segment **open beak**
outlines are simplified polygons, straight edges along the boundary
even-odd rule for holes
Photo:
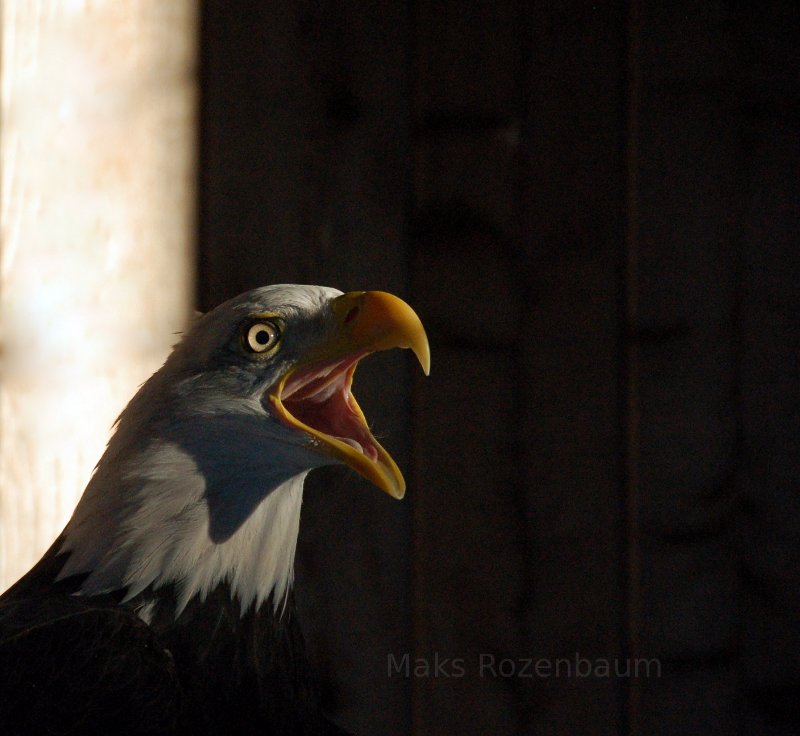
[[[371,433],[363,413],[351,391],[354,372],[360,359],[371,353],[392,348],[409,348],[415,353],[425,374],[430,372],[430,355],[428,341],[421,322],[413,310],[404,301],[386,292],[368,291],[343,294],[332,301],[331,306],[337,325],[334,337],[326,344],[321,346],[307,361],[290,369],[269,392],[269,398],[274,414],[286,424],[311,436],[323,451],[346,464],[393,497],[402,498],[405,491],[405,481],[396,463]]]

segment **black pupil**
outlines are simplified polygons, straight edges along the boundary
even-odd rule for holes
[[[261,345],[267,345],[270,340],[271,336],[269,331],[265,328],[258,331],[255,336],[256,342]]]

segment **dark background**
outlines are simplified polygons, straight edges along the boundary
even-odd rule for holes
[[[393,291],[414,305],[428,329],[433,355],[432,376],[424,380],[405,353],[377,355],[360,368],[356,389],[367,414],[407,475],[410,492],[399,504],[342,469],[319,470],[308,483],[297,564],[303,619],[328,706],[338,720],[359,734],[748,734],[800,734],[800,371],[798,365],[800,178],[800,13],[796,2],[599,2],[260,0],[206,0],[203,10],[199,304],[205,309],[242,290],[267,283],[296,282]],[[521,676],[524,659],[611,661],[611,676]],[[661,676],[618,677],[612,666],[637,658],[658,658]],[[480,655],[513,659],[504,676],[479,671]],[[411,654],[411,677],[387,673],[387,657]],[[434,656],[463,659],[463,678],[447,666],[435,677]],[[415,657],[431,663],[430,677],[414,676]]]

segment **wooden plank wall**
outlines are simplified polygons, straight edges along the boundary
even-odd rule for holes
[[[398,505],[336,468],[316,473],[305,497],[297,580],[310,647],[334,716],[358,734],[782,734],[800,731],[796,691],[800,663],[798,323],[800,162],[796,40],[800,29],[795,4],[772,0],[751,11],[747,3],[567,2],[387,0],[379,4],[205,0],[204,7],[199,284],[204,307],[259,283],[296,281],[390,290],[411,300],[430,330],[433,375],[419,378],[405,355],[377,356],[359,371],[357,394],[409,478],[409,496]],[[637,657],[650,661],[638,678],[597,673],[598,662],[626,670]],[[544,662],[531,678],[521,676],[527,659]],[[387,667],[409,654],[408,676]],[[578,677],[576,657],[593,669]]]

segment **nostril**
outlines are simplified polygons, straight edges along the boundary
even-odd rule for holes
[[[355,306],[350,309],[345,318],[344,323],[347,324],[353,321],[357,317],[360,310],[358,306]]]

